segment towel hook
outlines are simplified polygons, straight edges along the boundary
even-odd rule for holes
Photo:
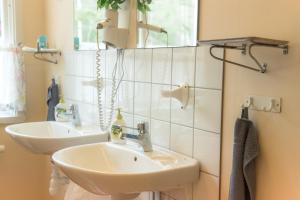
[[[259,111],[267,112],[280,113],[281,111],[281,98],[277,97],[273,97],[255,96],[249,96],[247,98],[242,106],[242,108],[248,107],[247,108],[249,109]]]

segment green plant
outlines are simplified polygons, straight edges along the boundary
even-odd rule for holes
[[[106,8],[104,9],[109,9],[118,10],[119,9],[121,4],[125,2],[127,0],[97,0],[97,8],[99,9]]]
[[[117,10],[119,9],[121,4],[125,2],[127,0],[97,0],[97,8],[100,9],[104,9],[102,8],[109,9]],[[151,4],[152,0],[137,0],[137,9],[144,14],[149,11],[150,11],[150,7],[149,5]]]
[[[144,14],[149,11],[150,11],[150,7],[149,5],[151,4],[152,0],[137,0],[137,9],[143,13]]]

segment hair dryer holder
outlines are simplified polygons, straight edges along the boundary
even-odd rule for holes
[[[177,88],[172,90],[166,91],[168,90],[162,90],[161,92],[161,96],[164,97],[170,97],[178,100],[181,104],[181,109],[185,109],[188,105],[189,99],[189,85],[185,83],[186,84],[182,84]]]
[[[128,27],[124,28],[124,24],[128,24],[123,20],[129,20],[125,18],[127,17],[120,16],[120,22],[119,19],[119,12],[114,10],[110,9],[106,10],[106,19],[101,22],[97,24],[97,30],[103,29],[104,35],[103,33],[103,38],[102,42],[106,43],[106,44],[115,48],[126,48],[128,39],[129,33]]]

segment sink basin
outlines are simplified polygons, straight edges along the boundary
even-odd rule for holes
[[[115,144],[107,142],[106,143],[92,144],[72,147],[61,150],[53,154],[52,158],[54,162],[71,180],[92,193],[100,195],[112,195],[113,199],[127,199],[123,195],[137,194],[146,191],[160,191],[179,187],[196,181],[199,177],[199,164],[196,160],[174,152],[157,147],[154,147],[153,152],[143,152],[134,145],[130,144]]]
[[[78,145],[103,142],[108,140],[108,135],[100,131],[97,127],[93,127],[85,126],[79,128],[75,128],[71,125],[67,123],[55,122],[35,122],[31,123],[25,123],[12,125],[5,128],[6,132],[18,143],[23,146],[27,149],[34,153],[43,154],[52,154],[56,151],[68,147]]]

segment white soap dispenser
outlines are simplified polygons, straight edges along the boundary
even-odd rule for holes
[[[121,138],[122,136],[122,131],[125,125],[125,122],[122,115],[121,114],[121,110],[122,109],[118,108],[116,119],[113,123],[111,129],[111,141],[114,143],[123,143],[126,141]]]

